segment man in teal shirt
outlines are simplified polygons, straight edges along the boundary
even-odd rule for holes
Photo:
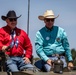
[[[45,68],[43,69],[47,72],[50,71],[51,67],[52,69],[52,60],[57,60],[58,59],[57,56],[58,55],[63,62],[64,63],[64,67],[66,67],[67,65],[64,55],[67,57],[68,62],[68,69],[70,69],[70,67],[73,67],[72,61],[73,61],[70,48],[69,47],[68,38],[67,40],[67,35],[64,29],[60,27],[56,26],[54,26],[54,22],[55,20],[58,16],[56,18],[53,11],[52,10],[48,10],[43,14],[45,15],[39,16],[38,17],[39,19],[43,21],[44,21],[45,25],[45,26],[36,33],[36,38],[35,43],[36,51],[37,55],[41,58],[40,62],[42,63],[39,63],[39,61],[34,64],[39,68],[42,69],[43,66]]]

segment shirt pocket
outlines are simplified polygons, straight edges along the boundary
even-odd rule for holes
[[[11,40],[11,36],[7,34],[6,36],[5,34],[4,40],[4,44],[6,44],[10,42]]]

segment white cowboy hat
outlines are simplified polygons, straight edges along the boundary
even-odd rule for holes
[[[41,15],[37,17],[41,20],[44,20],[46,18],[57,18],[59,15],[55,17],[54,12],[51,10],[47,10],[41,17]]]

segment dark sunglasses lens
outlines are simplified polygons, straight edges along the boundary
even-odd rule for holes
[[[54,19],[46,19],[47,22],[51,22],[50,21],[54,22]]]
[[[18,20],[15,18],[11,19],[13,18],[8,19],[11,21],[9,22],[16,21]]]
[[[46,19],[47,22],[50,22],[50,19]]]
[[[52,22],[54,22],[54,19],[51,19]]]

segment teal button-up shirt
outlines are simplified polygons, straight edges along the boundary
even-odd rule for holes
[[[66,57],[67,55],[68,61],[72,61],[72,59],[71,50],[70,50],[68,41],[66,33],[64,29],[60,27],[56,26],[52,26],[54,27],[50,30],[49,30],[45,27],[44,27],[37,32],[36,35],[35,43],[36,51],[37,54],[42,60],[47,61],[49,59],[48,56],[49,55],[56,54],[60,54],[65,53]]]

